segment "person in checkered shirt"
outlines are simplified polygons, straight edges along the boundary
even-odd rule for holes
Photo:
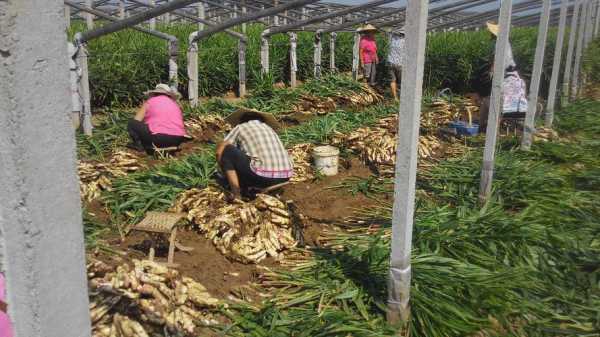
[[[217,161],[229,184],[234,198],[241,198],[242,192],[246,194],[250,188],[260,189],[286,182],[293,176],[293,164],[289,155],[275,131],[281,126],[273,115],[249,109],[241,109],[226,118],[231,125],[235,126],[231,131],[217,147],[216,152]]]

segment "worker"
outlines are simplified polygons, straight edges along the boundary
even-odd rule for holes
[[[505,59],[504,64],[505,68],[502,86],[502,106],[501,117],[524,118],[528,105],[526,94],[526,85],[524,81],[519,75],[516,63],[515,63],[512,50],[510,43],[505,51]],[[480,130],[485,131],[486,129],[489,115],[490,97],[486,97],[482,101],[480,109],[480,117],[479,122],[480,126]],[[491,34],[493,39],[496,40],[498,35],[499,29],[498,25],[487,22],[487,29]],[[494,63],[490,70],[490,76],[493,73]]]
[[[12,325],[7,313],[8,313],[8,309],[6,301],[6,291],[5,280],[4,276],[0,271],[0,336],[5,337],[13,337]]]
[[[402,68],[404,64],[406,51],[405,46],[405,39],[404,28],[390,31],[390,37],[389,48],[387,58],[390,76],[390,86],[393,97],[395,101],[398,101],[398,93],[401,87]]]
[[[378,29],[371,24],[367,24],[356,31],[361,35],[359,43],[359,57],[360,65],[363,70],[364,80],[371,86],[375,86],[376,82],[376,68],[379,61],[377,53],[377,46],[375,38],[375,34]]]
[[[216,148],[216,159],[230,187],[232,199],[240,199],[242,195],[246,196],[251,189],[261,189],[286,182],[293,176],[293,164],[289,155],[275,131],[280,128],[279,123],[273,115],[250,109],[240,109],[225,119],[234,127],[231,131]]]
[[[188,138],[185,131],[182,110],[177,102],[179,95],[176,91],[172,89],[166,84],[160,83],[152,90],[145,92],[148,98],[139,109],[133,119],[129,120],[127,128],[131,141],[128,147],[149,153],[153,153],[155,148],[177,147]]]

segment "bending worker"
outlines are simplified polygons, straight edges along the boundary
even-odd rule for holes
[[[245,109],[234,113],[226,119],[234,128],[217,147],[216,152],[217,161],[228,182],[234,198],[241,198],[242,192],[246,194],[250,188],[265,188],[288,181],[293,176],[293,165],[292,161],[274,129],[278,129],[280,125],[273,115],[253,110]]]
[[[390,84],[392,95],[395,101],[398,101],[398,93],[401,88],[402,68],[404,64],[406,51],[405,44],[405,39],[404,28],[390,32],[390,41],[388,54],[387,58],[391,80]]]
[[[128,132],[132,142],[127,146],[140,151],[152,153],[155,147],[157,148],[176,147],[186,140],[186,134],[183,119],[183,114],[181,109],[177,102],[178,93],[174,91],[166,84],[158,84],[155,89],[145,92],[150,98],[142,104],[135,117],[128,122]]]
[[[375,34],[378,29],[372,25],[368,24],[367,25],[358,29],[357,32],[361,35],[359,43],[359,60],[364,72],[364,78],[370,86],[376,86],[376,68],[379,61],[377,53],[377,46],[375,38]]]
[[[505,53],[505,58],[504,62],[505,68],[504,77],[502,85],[502,93],[503,91],[501,117],[524,118],[526,112],[528,107],[528,103],[526,95],[526,85],[524,81],[519,75],[517,66],[514,60],[510,43]],[[480,130],[486,131],[489,114],[490,96],[483,99],[480,109]],[[487,22],[487,28],[495,41],[498,35],[499,29],[498,25]],[[492,64],[490,75],[493,71],[494,65]]]

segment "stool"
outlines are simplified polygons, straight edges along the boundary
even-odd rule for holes
[[[153,150],[155,155],[160,158],[164,159],[172,157],[172,155],[181,150],[181,148],[177,146],[160,148],[153,144]]]
[[[178,250],[188,252],[193,250],[194,248],[186,247],[176,242],[177,228],[177,224],[186,217],[185,213],[153,212],[148,212],[143,220],[133,227],[132,229],[157,234],[169,234],[169,248],[167,260],[167,266],[172,267],[176,267],[177,265],[173,263],[175,248],[180,249]],[[153,261],[154,255],[154,248],[150,248],[149,259]]]

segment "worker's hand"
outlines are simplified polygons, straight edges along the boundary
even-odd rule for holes
[[[232,188],[232,191],[229,191],[225,193],[225,197],[227,202],[232,204],[239,203],[243,202],[242,199],[241,193],[239,189]]]

